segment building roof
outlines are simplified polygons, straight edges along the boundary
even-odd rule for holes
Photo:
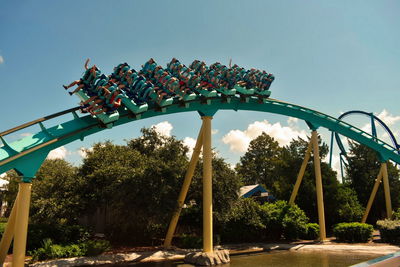
[[[268,192],[264,187],[259,184],[255,184],[257,185],[250,185],[241,187],[240,190],[239,196],[242,197],[246,198],[251,196],[259,192],[263,193],[267,193],[268,195]]]

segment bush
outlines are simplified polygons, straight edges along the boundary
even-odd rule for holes
[[[372,239],[373,226],[369,224],[353,222],[354,223],[340,223],[335,226],[333,230],[334,234],[339,241],[348,242],[367,242],[371,237]]]
[[[263,214],[262,215],[262,221],[266,226],[266,238],[274,240],[279,240],[282,236],[288,240],[293,240],[297,239],[302,236],[306,233],[306,225],[309,219],[301,209],[296,205],[290,205],[285,201],[278,201],[274,203],[265,203],[262,207]]]
[[[110,247],[110,243],[105,240],[89,240],[83,243],[67,245],[65,246],[53,243],[52,239],[45,239],[42,243],[42,247],[39,248],[30,253],[32,257],[32,261],[41,261],[50,259],[63,258],[85,256],[93,256],[98,255],[102,253]]]
[[[90,236],[88,229],[79,225],[70,225],[72,226],[64,225],[32,224],[28,225],[28,233],[27,250],[34,250],[40,248],[43,244],[43,240],[47,239],[51,239],[55,244],[67,245],[73,243],[80,243],[84,242],[88,240]]]
[[[202,248],[202,238],[198,236],[192,234],[192,235],[183,234],[176,240],[178,248]]]
[[[318,224],[316,223],[310,223],[306,224],[306,230],[304,234],[300,236],[302,239],[309,240],[315,240],[319,238],[320,229]]]
[[[221,237],[223,241],[234,242],[248,242],[259,241],[263,238],[261,233],[265,232],[266,227],[263,223],[261,217],[262,210],[260,205],[252,199],[248,198],[243,198],[238,200],[232,208],[227,220],[222,228]],[[242,233],[244,234],[237,234]]]
[[[82,244],[82,246],[84,253],[85,256],[93,256],[98,255],[110,248],[110,243],[106,240],[89,240]]]
[[[393,213],[393,217],[392,215],[393,219],[394,220],[400,220],[400,208],[399,208],[394,212]]]
[[[379,230],[380,234],[380,236],[383,242],[394,243],[400,243],[400,220],[391,220],[385,219],[387,220],[381,220],[377,221],[377,226]]]

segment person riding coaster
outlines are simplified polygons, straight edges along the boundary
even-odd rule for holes
[[[88,66],[90,59],[86,59],[84,66],[85,70],[84,75],[78,80],[73,81],[73,82],[68,85],[63,85],[63,88],[66,90],[76,85],[78,85],[78,87],[68,94],[72,95],[82,89],[87,90],[94,85],[94,84],[97,78],[98,79],[101,74],[100,70],[94,64],[90,69]]]

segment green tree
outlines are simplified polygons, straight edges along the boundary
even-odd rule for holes
[[[376,152],[365,146],[354,142],[350,142],[349,145],[350,146],[348,156],[348,166],[346,166],[346,172],[347,176],[346,179],[350,186],[356,191],[358,198],[363,205],[367,204],[369,198],[380,168],[380,162]],[[398,196],[400,192],[399,170],[389,161],[387,165],[388,169],[388,174],[391,193],[392,206],[394,210],[399,207],[399,200]],[[374,224],[379,219],[386,217],[386,210],[383,189],[383,182],[377,193],[374,203],[371,208],[368,219],[368,222]]]
[[[213,212],[213,217],[215,225],[215,231],[216,233],[220,231],[221,222],[226,220],[232,206],[237,202],[239,197],[238,193],[242,184],[240,179],[236,173],[223,158],[219,157],[213,152],[212,165],[213,170],[212,175],[212,180]],[[200,231],[202,220],[202,195],[203,197],[202,189],[203,177],[202,173],[203,163],[201,159],[200,159],[195,171],[193,179],[186,199],[186,203],[194,199],[196,205],[190,208],[190,211],[184,211],[190,216],[188,218],[184,215],[181,221]],[[189,222],[189,218],[193,219]]]
[[[32,183],[32,193],[30,217],[33,223],[51,224],[70,223],[76,223],[79,219],[82,208],[78,194],[79,184],[77,173],[77,168],[72,166],[71,164],[61,159],[56,159],[52,160],[45,160]]]
[[[271,189],[275,181],[277,174],[276,170],[277,164],[280,160],[282,149],[279,145],[278,142],[264,132],[262,134],[250,142],[248,150],[240,159],[240,161],[237,165],[236,170],[243,179],[244,185],[257,184],[262,184]]]

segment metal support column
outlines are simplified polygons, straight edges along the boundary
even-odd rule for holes
[[[203,124],[203,252],[213,252],[213,244],[212,205],[212,161],[211,138],[211,124],[212,116],[202,116]]]
[[[27,234],[29,214],[30,201],[31,193],[31,183],[25,183],[23,182],[19,184],[19,195],[16,216],[15,227],[12,266],[15,267],[23,267],[24,265],[26,248]]]
[[[185,177],[178,199],[177,204],[177,208],[173,215],[169,225],[168,231],[164,243],[164,247],[167,248],[171,247],[172,240],[179,218],[182,208],[184,204],[191,181],[198,161],[201,150],[202,145],[202,141],[203,127],[202,127],[199,132],[198,136],[188,168]]]
[[[15,221],[17,209],[19,194],[20,193],[18,193],[14,202],[14,204],[7,222],[7,224],[2,237],[0,244],[0,263],[1,267],[3,265],[9,249],[13,238],[14,236],[15,225]]]
[[[313,148],[314,162],[316,181],[316,188],[317,198],[318,212],[320,231],[320,241],[322,241],[326,240],[325,220],[324,211],[323,192],[322,183],[322,179],[320,163],[319,149],[318,140],[318,136],[317,131],[313,130],[311,140],[312,138]]]
[[[305,171],[307,164],[310,158],[312,146],[312,140],[311,140],[308,145],[300,170],[297,177],[296,182],[289,201],[289,204],[294,204],[295,199],[297,195],[299,187],[300,187]]]
[[[387,167],[387,163],[386,162],[381,164],[382,168],[381,166],[382,170],[383,182],[385,197],[386,206],[387,216],[388,219],[391,219],[393,213],[392,210],[391,199],[390,192],[390,188],[389,184]]]
[[[372,191],[369,199],[367,205],[366,209],[362,218],[361,223],[365,223],[370,211],[372,205],[376,195],[378,189],[382,179],[382,164],[381,166]]]

